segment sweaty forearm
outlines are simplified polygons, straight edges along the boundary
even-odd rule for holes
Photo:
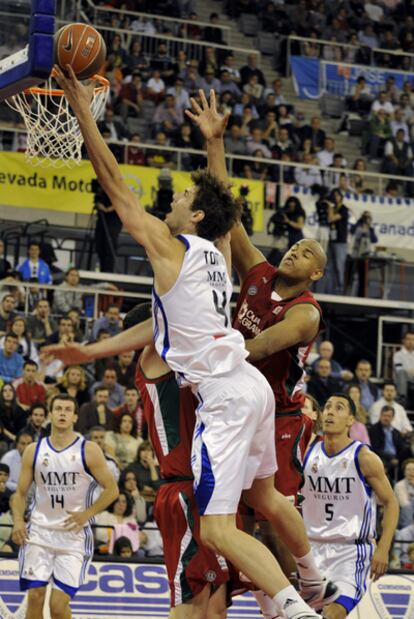
[[[228,182],[228,175],[226,165],[224,143],[223,138],[214,138],[207,141],[207,152],[208,168],[209,172],[218,178],[221,182]]]
[[[115,482],[107,488],[105,488],[96,501],[86,510],[88,514],[89,519],[93,517],[97,514],[105,510],[109,505],[115,501],[119,494],[119,490]]]
[[[384,506],[384,510],[382,522],[382,533],[380,538],[378,541],[378,546],[384,549],[388,552],[391,547],[392,541],[398,524],[399,512],[399,506],[396,497],[392,496]]]
[[[24,515],[26,508],[26,498],[18,492],[15,492],[12,496],[10,502],[11,509],[14,523],[24,520]]]

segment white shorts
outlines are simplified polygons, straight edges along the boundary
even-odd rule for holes
[[[372,557],[375,547],[373,543],[345,544],[337,544],[329,542],[323,543],[310,541],[316,564],[324,576],[335,583],[340,591],[340,596],[335,602],[345,607],[349,613],[353,609],[362,598],[366,591],[370,581],[369,575]]]
[[[242,491],[251,487],[254,479],[270,477],[277,471],[275,443],[275,403],[273,393],[267,381],[258,370],[245,361],[236,369],[227,375],[199,385],[197,395],[200,403],[196,413],[197,418],[192,447],[192,467],[195,481],[194,490],[200,515],[227,514],[236,513]]]
[[[62,590],[72,598],[83,583],[87,575],[89,564],[93,555],[93,536],[90,527],[85,528],[85,533],[77,534],[70,532],[44,529],[31,525],[29,529],[29,540],[19,551],[20,587],[22,591],[32,588],[44,587],[51,581],[52,587]]]

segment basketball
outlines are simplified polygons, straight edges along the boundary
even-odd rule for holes
[[[102,65],[106,57],[106,46],[102,37],[95,28],[87,24],[81,23],[75,23],[64,26],[55,33],[55,62],[64,70],[68,64],[71,65],[78,79],[83,80],[87,79],[94,75]]]

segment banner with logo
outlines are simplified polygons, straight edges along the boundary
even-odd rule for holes
[[[325,91],[342,97],[348,95],[355,84],[358,77],[364,76],[368,85],[373,93],[379,92],[383,87],[388,77],[394,77],[397,88],[402,89],[403,82],[410,77],[407,73],[367,66],[353,65],[329,62],[312,58],[297,56],[291,56],[291,62],[292,74],[295,90],[298,96],[303,99],[318,99]]]
[[[138,617],[144,619],[167,618],[169,613],[169,593],[168,582],[164,565],[152,565],[117,563],[91,563],[89,570],[87,581],[71,603],[72,615],[81,619],[122,619],[128,617]],[[414,619],[414,575],[386,575],[376,583],[371,583],[368,591],[358,606],[349,614],[349,619]],[[0,561],[0,619],[25,619],[26,595],[19,591],[19,571],[17,559]],[[248,593],[234,598],[232,607],[228,609],[228,619],[260,619],[261,615],[252,594]],[[44,619],[51,619],[48,612],[45,608]]]
[[[116,563],[94,563],[90,565],[87,580],[71,603],[72,616],[81,619],[121,619],[134,617],[144,619],[167,618],[169,614],[169,589],[165,566],[159,565]],[[19,569],[17,560],[0,560],[0,619],[25,619],[26,595],[19,591]],[[250,593],[234,598],[232,607],[228,611],[228,618],[262,619],[256,601]],[[44,612],[44,619],[50,619],[49,612]]]
[[[88,214],[92,211],[93,202],[90,184],[96,175],[89,161],[82,161],[78,167],[53,169],[34,167],[28,163],[22,153],[1,152],[0,157],[0,204],[19,207],[29,207]],[[120,168],[125,179],[130,188],[139,198],[145,207],[150,206],[154,203],[160,170],[153,168],[121,164]],[[240,185],[247,185],[249,189],[248,199],[254,219],[254,231],[263,230],[264,186],[263,181],[241,179],[232,179],[234,193],[238,196]],[[190,173],[172,171],[173,191],[182,191],[191,184]]]
[[[346,191],[344,195],[344,204],[350,211],[350,223],[355,223],[364,211],[369,211],[373,217],[373,225],[378,238],[378,245],[391,250],[401,248],[412,249],[414,238],[414,200],[402,198],[390,198],[365,194],[361,195]],[[306,223],[303,234],[309,238],[315,238],[318,225],[316,215],[316,202],[318,198],[309,189],[296,186],[284,186],[284,198],[294,195],[299,199],[306,213]]]

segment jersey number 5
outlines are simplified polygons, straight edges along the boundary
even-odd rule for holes
[[[63,494],[62,496],[53,495],[52,493],[51,498],[51,503],[52,509],[53,509],[59,505],[60,505],[63,510],[64,508],[64,498]]]
[[[334,512],[334,506],[335,505],[327,503],[329,504],[325,504],[325,508],[326,520],[330,522],[331,521],[333,520]]]
[[[224,319],[225,327],[228,327],[227,301],[227,295],[225,290],[221,294],[222,297],[221,300],[219,299],[220,293],[215,290],[212,290],[214,303],[217,313],[221,315]]]

